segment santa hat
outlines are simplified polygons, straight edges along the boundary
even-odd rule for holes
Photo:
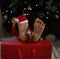
[[[21,24],[28,22],[27,18],[25,17],[27,16],[21,15],[19,16],[15,19],[15,22],[19,22]]]

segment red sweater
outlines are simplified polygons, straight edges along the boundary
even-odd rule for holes
[[[17,31],[16,30],[15,26],[12,26],[12,32],[15,36],[19,36],[19,32]]]

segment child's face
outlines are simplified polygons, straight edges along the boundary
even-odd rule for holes
[[[26,35],[28,27],[28,22],[22,24],[18,24],[19,32],[19,36],[22,41],[25,41],[26,39]]]

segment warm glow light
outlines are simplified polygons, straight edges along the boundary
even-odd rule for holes
[[[7,22],[10,23],[10,21]]]
[[[23,14],[26,15],[26,13]]]
[[[9,12],[12,13],[12,11]]]
[[[48,19],[48,17],[45,18]]]
[[[23,9],[26,10],[26,8]]]
[[[28,4],[28,10],[32,10],[31,6],[32,5]]]
[[[59,15],[55,15],[56,19],[60,18],[59,17]]]
[[[36,8],[38,6],[36,3]]]
[[[3,18],[6,19],[9,17],[6,15],[4,15]]]
[[[49,14],[49,12],[46,13]]]
[[[5,11],[8,12],[8,10]]]
[[[26,14],[29,15],[29,13]]]
[[[39,16],[42,18],[43,18],[43,16]]]
[[[32,10],[32,9],[29,5],[28,10]]]
[[[55,11],[58,13],[60,11]]]

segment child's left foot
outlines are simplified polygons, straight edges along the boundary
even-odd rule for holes
[[[44,30],[45,26],[45,25],[42,20],[41,20],[38,18],[35,19],[34,28],[34,41],[38,41],[42,34]]]

